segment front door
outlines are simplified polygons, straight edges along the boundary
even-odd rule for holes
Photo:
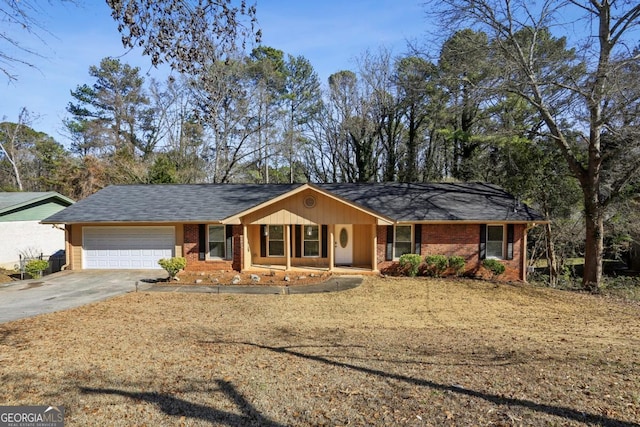
[[[353,247],[352,224],[339,224],[335,226],[335,265],[351,265],[353,261]]]

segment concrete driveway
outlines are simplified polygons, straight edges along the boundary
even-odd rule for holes
[[[33,316],[67,309],[102,300],[128,292],[136,291],[136,281],[141,286],[149,284],[142,282],[162,278],[166,278],[167,274],[164,270],[103,270],[65,271],[46,276],[40,279],[18,281],[0,285],[0,323]]]

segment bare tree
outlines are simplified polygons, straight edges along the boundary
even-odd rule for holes
[[[215,63],[211,64],[205,77],[192,82],[192,93],[195,99],[202,122],[207,131],[205,137],[207,146],[205,158],[207,162],[208,180],[215,183],[235,182],[239,175],[253,170],[253,168],[240,168],[252,162],[261,147],[255,142],[264,125],[255,115],[255,104],[260,102],[247,90],[246,63],[239,59],[226,63]]]
[[[259,42],[261,34],[256,28],[256,5],[248,6],[244,0],[235,5],[229,0],[106,0],[112,11],[112,16],[118,23],[118,29],[122,35],[123,46],[131,48],[141,45],[144,54],[150,56],[153,65],[167,63],[176,71],[192,75],[206,73],[208,65],[214,61],[227,58],[229,54],[235,54],[240,44],[243,48],[248,38]]]
[[[155,128],[157,129],[157,137],[162,143],[159,152],[155,151],[155,163],[165,158],[175,170],[175,178],[177,183],[196,183],[205,179],[205,165],[204,161],[206,146],[204,142],[204,131],[202,122],[195,113],[196,103],[187,78],[182,77],[178,79],[170,78],[165,87],[156,81],[152,81],[150,89],[151,100],[154,113]]]
[[[379,159],[382,181],[393,181],[397,178],[401,155],[402,126],[399,89],[394,74],[392,52],[382,47],[376,54],[366,52],[358,59],[359,71],[363,84],[367,86],[371,96],[371,113],[372,121],[376,129],[375,133],[378,140],[378,151],[376,155]]]
[[[9,123],[5,122],[0,124],[0,152],[6,161],[10,164],[18,191],[23,191],[23,186],[20,169],[20,158],[23,154],[23,143],[22,138],[23,131],[29,124],[29,112],[23,107],[20,111],[17,123]]]
[[[36,67],[30,58],[43,57],[36,49],[27,46],[24,42],[24,35],[28,34],[38,39],[45,45],[43,37],[48,31],[37,17],[43,13],[42,6],[43,1],[25,0],[0,0],[0,21],[2,25],[0,29],[0,74],[4,74],[9,81],[16,80],[17,76],[12,69],[15,63],[31,67]],[[75,3],[75,0],[61,0],[55,1],[49,0],[48,3]]]
[[[594,0],[545,1],[540,4],[521,0],[444,0],[428,2],[440,12],[441,22],[451,28],[466,24],[487,32],[500,53],[505,79],[499,83],[506,92],[515,93],[536,109],[545,124],[547,132],[561,152],[572,173],[578,179],[583,194],[585,227],[585,264],[583,282],[584,289],[597,290],[602,279],[604,221],[606,209],[637,175],[640,168],[640,142],[637,119],[624,112],[631,106],[637,106],[640,95],[636,79],[624,74],[624,70],[637,65],[640,55],[627,45],[640,24],[640,6],[636,1]],[[550,32],[563,23],[569,25],[565,17],[575,17],[576,13],[584,15],[583,27],[589,39],[582,45],[577,42],[569,49],[565,37],[553,37]],[[576,131],[582,137],[574,144],[570,135]],[[617,149],[622,144],[625,150]]]

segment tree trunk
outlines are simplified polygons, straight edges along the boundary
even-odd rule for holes
[[[586,230],[585,243],[584,269],[582,282],[584,289],[594,292],[597,291],[601,282],[603,269],[603,259],[604,243],[603,239],[604,231],[603,222],[604,214],[604,209],[598,201],[596,192],[588,192],[585,196],[585,228]]]
[[[17,144],[20,131],[27,113],[26,109],[23,107],[20,113],[18,123],[15,124],[13,131],[9,138],[8,145],[9,148],[5,147],[0,141],[0,150],[11,165],[12,167],[17,186],[19,191],[23,191],[23,187],[18,164],[18,153]]]
[[[552,237],[551,223],[549,222],[545,224],[546,250],[546,254],[547,262],[549,270],[549,286],[556,287],[558,280],[557,259],[553,242]]]

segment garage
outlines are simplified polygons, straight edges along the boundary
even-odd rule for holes
[[[175,244],[175,231],[173,226],[144,226],[139,227],[83,227],[83,269],[159,269],[158,260],[162,258],[168,258],[174,256]]]

